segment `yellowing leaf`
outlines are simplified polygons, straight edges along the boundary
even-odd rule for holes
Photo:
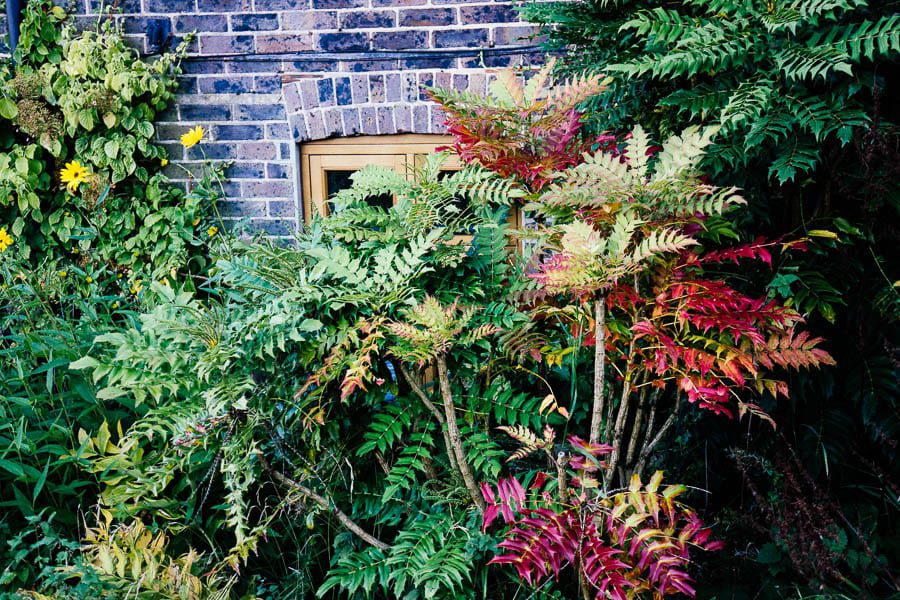
[[[827,230],[811,230],[807,232],[807,236],[813,237],[817,237],[830,239],[839,240],[839,237],[837,233]]]

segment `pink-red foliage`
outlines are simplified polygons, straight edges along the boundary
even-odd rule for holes
[[[595,476],[603,466],[602,458],[612,451],[612,446],[590,443],[571,435],[569,440],[574,452],[568,463],[570,471],[564,497],[555,499],[544,486],[553,477],[542,472],[527,492],[515,477],[500,480],[495,490],[485,483],[481,489],[488,506],[482,519],[485,530],[501,517],[507,528],[499,545],[503,552],[491,560],[492,564],[511,564],[521,579],[534,586],[550,576],[558,578],[566,568],[572,566],[597,598],[627,599],[644,590],[655,598],[676,594],[695,595],[688,572],[691,547],[715,551],[723,545],[710,539],[710,532],[695,513],[674,499],[685,490],[682,486],[670,486],[660,491],[661,473],[657,472],[645,487],[636,476],[628,489],[605,495],[600,492]],[[558,489],[558,482],[546,488]]]

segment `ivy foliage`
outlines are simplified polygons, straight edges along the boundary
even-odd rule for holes
[[[27,3],[17,50],[0,71],[0,222],[20,241],[15,250],[26,259],[101,264],[126,275],[121,287],[127,290],[137,279],[159,278],[172,269],[199,269],[203,264],[187,265],[201,254],[199,236],[209,205],[201,193],[188,193],[168,184],[162,171],[168,160],[164,148],[155,142],[154,118],[174,99],[180,54],[164,54],[152,62],[143,61],[127,46],[113,19],[102,15],[84,31],[75,27],[65,10],[47,0]]]

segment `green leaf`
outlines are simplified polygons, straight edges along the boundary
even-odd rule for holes
[[[18,109],[15,102],[8,98],[0,98],[0,117],[10,120],[15,119],[18,115]]]

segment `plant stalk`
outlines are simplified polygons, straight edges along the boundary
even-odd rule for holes
[[[461,440],[461,436],[458,426],[450,385],[446,361],[442,354],[435,357],[439,383],[444,406],[446,422],[450,440],[453,449],[456,453],[458,469],[473,501],[480,512],[484,512],[485,504],[468,464]]]
[[[599,442],[604,412],[605,356],[605,298],[601,296],[594,302],[595,339],[593,398],[593,405],[589,439],[591,445]]]
[[[447,455],[452,470],[459,471],[456,458],[456,453],[453,447],[446,424],[446,420],[439,410],[425,393],[403,364],[399,364],[399,371],[410,387],[436,419],[440,425],[444,439]]]

